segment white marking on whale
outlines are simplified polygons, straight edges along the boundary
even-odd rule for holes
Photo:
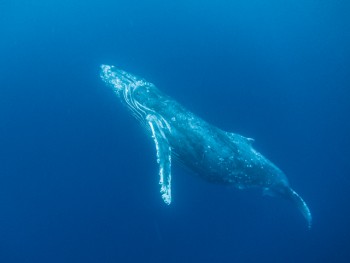
[[[151,83],[143,79],[124,71],[108,65],[102,65],[100,75],[103,81],[114,90],[120,99],[127,107],[135,118],[150,132],[155,143],[158,163],[162,198],[167,205],[171,203],[171,165],[172,156],[203,178],[209,181],[224,184],[232,185],[240,189],[258,187],[268,194],[280,196],[290,200],[295,204],[307,221],[309,227],[311,227],[312,219],[311,213],[306,203],[289,185],[288,179],[282,171],[252,147],[253,139],[244,137],[238,134],[226,132],[208,123],[196,116],[170,97],[164,94]]]

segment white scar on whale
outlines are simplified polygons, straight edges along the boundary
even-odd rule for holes
[[[179,161],[201,177],[211,182],[235,186],[239,189],[252,188],[261,188],[264,192],[275,196],[279,196],[292,201],[297,207],[307,221],[309,229],[311,227],[312,219],[311,213],[305,201],[290,187],[286,175],[276,166],[252,147],[253,139],[244,137],[238,134],[227,132],[209,124],[186,109],[176,101],[164,94],[151,83],[132,74],[108,65],[101,65],[101,71],[100,76],[105,83],[110,86],[135,117],[151,134],[155,144],[160,178],[159,182],[161,195],[166,204],[170,204],[172,199],[171,190],[171,168],[172,158]]]

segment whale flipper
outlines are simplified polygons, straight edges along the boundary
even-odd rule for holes
[[[164,202],[169,205],[171,202],[171,148],[165,135],[163,131],[165,129],[170,129],[166,121],[150,113],[146,118],[150,127],[152,133],[152,137],[154,141],[157,153],[157,162],[159,165],[159,174],[160,178],[159,183],[162,186],[160,191]]]

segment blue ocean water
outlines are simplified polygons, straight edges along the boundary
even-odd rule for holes
[[[21,1],[0,1],[0,262],[283,262],[350,262],[350,205],[349,121],[350,105],[350,6],[348,1],[278,0],[159,1],[112,0],[106,1],[49,0]],[[306,200],[313,214],[313,227],[308,231],[305,221],[295,207],[284,200],[262,196],[261,191],[253,190],[240,191],[230,187],[209,184],[179,166],[173,168],[173,203],[169,207],[162,202],[159,192],[157,164],[152,140],[121,105],[117,97],[99,79],[99,65],[112,64],[145,78],[207,121],[225,130],[255,138],[254,147],[270,159],[286,173],[292,186]]]

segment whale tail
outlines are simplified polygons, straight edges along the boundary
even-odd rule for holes
[[[287,194],[289,198],[297,207],[307,221],[308,225],[309,230],[310,229],[312,224],[312,216],[310,210],[305,201],[301,198],[297,192],[296,192],[291,188],[288,189]]]
[[[287,185],[282,186],[284,187],[279,186],[278,188],[265,188],[263,192],[265,196],[266,195],[274,197],[279,196],[285,199],[290,200],[294,203],[299,210],[307,221],[308,227],[310,230],[312,223],[312,216],[310,210],[307,205],[305,201],[300,197],[300,195]]]

